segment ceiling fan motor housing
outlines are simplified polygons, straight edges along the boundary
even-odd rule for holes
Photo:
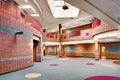
[[[65,5],[61,8],[64,10],[65,10],[69,9],[67,5]]]

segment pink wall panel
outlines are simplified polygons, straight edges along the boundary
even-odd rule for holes
[[[97,34],[109,31],[114,30],[118,29],[117,28],[109,25],[103,22],[101,22],[101,25],[97,26],[96,27],[92,29],[92,34],[93,36]]]

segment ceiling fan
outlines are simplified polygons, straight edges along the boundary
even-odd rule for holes
[[[64,4],[62,7],[63,10],[65,10],[69,9],[68,4],[67,6],[65,1]]]
[[[56,1],[58,2],[55,7],[60,7],[64,10],[68,10],[69,9],[71,5],[67,3],[63,0],[58,1],[60,0]]]
[[[63,0],[58,1],[60,0],[58,0],[56,6],[55,4],[56,9],[56,13],[60,14],[61,15],[66,15],[64,16],[69,15],[72,13],[71,5],[67,3]]]

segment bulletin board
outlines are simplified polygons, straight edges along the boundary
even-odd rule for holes
[[[51,47],[50,52],[56,52],[56,47]]]
[[[75,52],[75,46],[68,46],[67,51],[68,52]]]
[[[108,51],[109,53],[116,52],[118,52],[116,53],[120,52],[120,44],[110,44],[108,47]]]

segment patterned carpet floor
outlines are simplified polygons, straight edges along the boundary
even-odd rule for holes
[[[44,58],[42,62],[37,62],[33,64],[35,65],[27,68],[12,72],[6,74],[0,75],[0,80],[103,80],[105,79],[99,79],[100,78],[96,79],[89,79],[90,77],[97,78],[95,77],[94,76],[108,76],[117,77],[117,79],[113,79],[116,80],[120,80],[120,65],[117,65],[113,63],[114,59],[102,59],[98,61],[94,61],[96,60],[93,58],[64,58],[66,59],[62,58],[63,59],[58,58],[55,56],[48,56],[44,57]],[[32,75],[33,78],[31,79],[30,77],[32,76],[29,76],[29,78],[26,78],[25,75],[33,73],[38,73],[37,75],[33,74]],[[37,76],[38,74],[38,77],[34,78],[34,76]],[[110,80],[114,80],[111,78],[112,79],[108,79]],[[40,77],[39,75],[40,73]]]

